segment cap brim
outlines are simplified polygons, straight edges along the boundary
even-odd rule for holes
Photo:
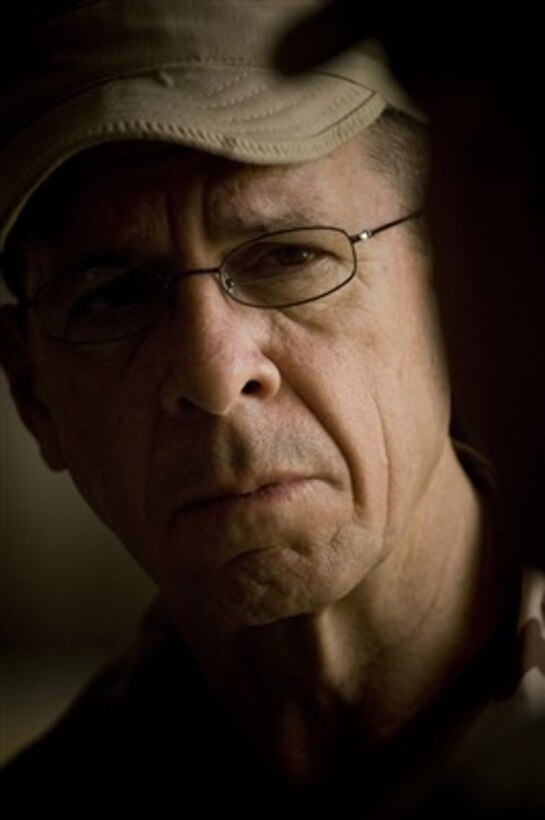
[[[119,79],[88,90],[56,107],[18,135],[3,151],[3,169],[0,221],[2,228],[0,238],[2,244],[29,197],[57,167],[82,150],[107,142],[138,139],[158,140],[191,147],[244,162],[259,164],[299,163],[323,156],[370,124],[380,115],[386,103],[380,95],[354,82],[324,73],[317,73],[296,82],[280,81],[270,69],[262,68],[246,69],[242,74],[238,68],[216,67],[195,74],[178,68],[165,68],[143,76]],[[216,104],[215,87],[230,85],[231,99],[227,101],[223,90],[221,105]]]
[[[31,195],[61,164],[80,152],[103,143],[126,140],[160,140],[255,164],[283,164],[307,162],[322,157],[373,123],[388,104],[411,111],[411,106],[383,64],[371,54],[358,50],[345,52],[335,61],[294,79],[281,78],[272,64],[271,49],[284,32],[318,7],[316,0],[262,0],[253,4],[245,1],[142,0],[138,3],[97,1],[82,3],[40,26],[16,50],[17,59],[10,67],[12,78],[2,91],[0,127],[0,153],[3,171],[0,180],[0,247]]]

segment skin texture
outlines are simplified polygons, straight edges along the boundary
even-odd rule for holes
[[[476,497],[453,452],[448,435],[449,397],[430,286],[429,260],[407,226],[399,226],[358,248],[359,273],[350,285],[318,303],[268,312],[237,305],[222,293],[212,277],[191,277],[180,283],[175,304],[163,321],[144,336],[98,346],[68,346],[46,339],[30,315],[22,332],[7,309],[2,313],[5,363],[20,410],[52,469],[68,469],[86,499],[158,585],[176,624],[197,655],[209,683],[237,719],[251,725],[256,741],[295,780],[316,776],[316,731],[334,733],[336,703],[350,704],[369,737],[390,737],[444,685],[484,640],[495,618],[495,605],[489,596],[485,615],[474,591],[488,592],[492,574],[480,547],[480,519]],[[359,138],[322,160],[299,167],[254,168],[179,149],[135,146],[98,148],[68,167],[43,197],[48,206],[46,238],[36,239],[26,251],[29,293],[86,251],[122,251],[135,260],[177,270],[214,266],[233,246],[278,223],[335,225],[352,233],[402,216],[399,193],[364,160]],[[255,668],[271,685],[255,691]]]

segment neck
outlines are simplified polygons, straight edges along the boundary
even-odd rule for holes
[[[441,694],[482,647],[496,625],[503,601],[484,536],[483,513],[478,498],[450,448],[432,486],[428,487],[419,513],[384,561],[344,599],[316,613],[300,615],[265,626],[247,628],[197,639],[193,648],[211,688],[237,726],[245,726],[249,739],[278,770],[294,782],[311,783],[323,780],[325,770],[331,773],[331,761],[348,757],[356,744],[363,750],[382,745],[400,733],[421,711]]]

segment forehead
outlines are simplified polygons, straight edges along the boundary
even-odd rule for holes
[[[358,137],[323,159],[299,165],[275,166],[256,166],[240,163],[200,152],[162,144],[132,143],[102,146],[83,153],[63,166],[44,186],[31,204],[33,234],[43,239],[68,241],[73,232],[97,232],[103,228],[111,233],[120,228],[128,229],[139,215],[145,219],[157,214],[158,200],[169,210],[197,209],[208,227],[223,225],[229,230],[236,229],[238,223],[248,225],[261,222],[267,230],[276,218],[294,223],[319,220],[327,215],[327,203],[340,194],[350,203],[363,192],[370,198],[377,186],[377,174],[366,168],[362,140]],[[359,184],[354,184],[355,174]]]

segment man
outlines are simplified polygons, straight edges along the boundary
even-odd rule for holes
[[[357,53],[289,89],[270,72],[270,47],[276,36],[313,3],[119,2],[104,0],[66,8],[27,34],[3,104],[3,176],[0,214],[6,276],[21,306],[2,310],[3,363],[20,412],[52,470],[68,469],[83,495],[158,585],[161,599],[130,656],[99,678],[57,730],[6,769],[5,784],[41,804],[82,797],[139,803],[194,799],[203,808],[253,809],[256,794],[265,807],[339,805],[340,793],[370,812],[386,798],[403,802],[438,770],[486,706],[511,685],[518,582],[504,572],[485,513],[486,482],[469,452],[464,472],[449,436],[450,402],[432,296],[430,261],[419,211],[419,166],[413,153],[418,126],[403,111],[407,104],[377,62]]]

